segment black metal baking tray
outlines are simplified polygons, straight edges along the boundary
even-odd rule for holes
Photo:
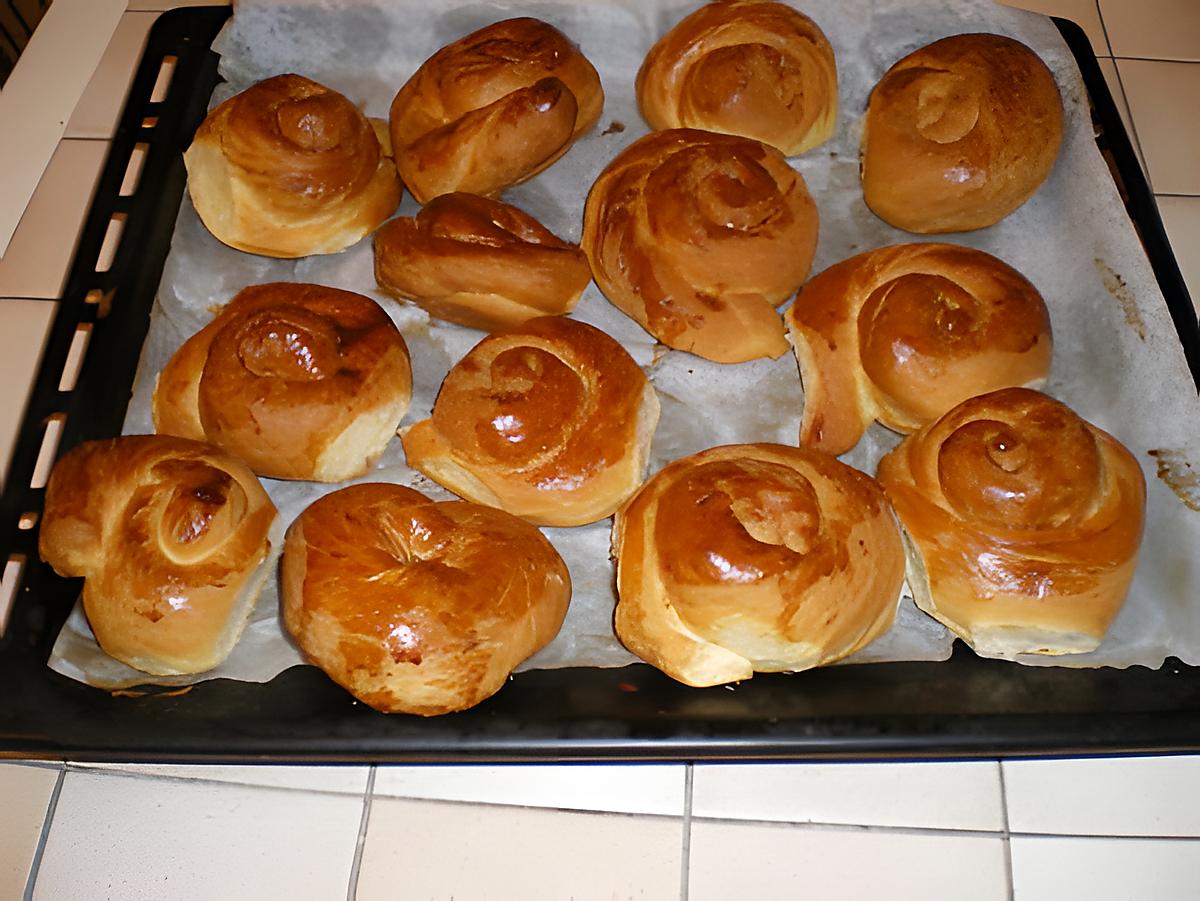
[[[1170,659],[1160,670],[1033,668],[977,658],[960,644],[949,661],[832,667],[795,676],[762,674],[739,686],[689,689],[643,664],[613,670],[581,669],[523,672],[492,698],[470,711],[433,719],[378,714],[355,701],[313,667],[295,667],[264,685],[213,680],[180,694],[153,690],[141,697],[113,696],[57,675],[44,663],[79,590],[79,581],[60,579],[36,558],[36,521],[44,490],[29,487],[49,421],[62,422],[59,453],[81,441],[118,434],[185,183],[182,155],[218,78],[211,42],[229,10],[195,7],[162,15],[150,36],[91,208],[24,420],[0,507],[0,559],[24,562],[7,632],[0,640],[0,756],[36,756],[85,760],[447,761],[868,758],[913,758],[1190,751],[1200,749],[1200,671]],[[1169,305],[1194,374],[1200,384],[1200,331],[1153,201],[1086,37],[1077,26],[1059,21],[1093,99],[1099,145],[1110,163]],[[79,328],[90,331],[90,345],[75,389],[59,390],[70,347]],[[124,235],[109,270],[97,274],[95,264],[113,216],[123,220]],[[146,145],[138,191],[127,197],[119,195],[130,157],[137,144]],[[165,58],[174,58],[174,76],[163,102],[149,102]]]

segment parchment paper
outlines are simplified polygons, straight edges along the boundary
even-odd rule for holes
[[[991,229],[940,237],[988,251],[1019,269],[1040,289],[1050,309],[1055,339],[1053,372],[1047,391],[1123,441],[1143,464],[1148,484],[1148,522],[1141,558],[1129,600],[1101,648],[1089,655],[1021,660],[1037,665],[1158,667],[1169,654],[1200,663],[1200,489],[1187,487],[1190,460],[1200,465],[1200,406],[1162,295],[1093,139],[1082,82],[1070,53],[1049,19],[980,0],[807,0],[793,4],[820,24],[834,47],[838,65],[840,110],[835,138],[791,163],[802,173],[821,213],[821,231],[813,273],[868,248],[922,239],[887,226],[862,201],[858,172],[858,146],[868,92],[892,63],[918,47],[949,34],[982,31],[1011,35],[1038,51],[1062,89],[1066,115],[1063,151],[1049,180],[1028,204]],[[599,125],[548,171],[503,195],[565,239],[579,240],[585,192],[608,161],[648,130],[637,112],[633,76],[653,42],[697,4],[678,0],[441,4],[403,0],[242,0],[216,45],[227,82],[214,93],[213,105],[257,80],[284,72],[302,73],[346,94],[370,115],[385,117],[395,91],[434,50],[481,26],[513,15],[536,15],[565,31],[597,66],[607,96]],[[282,262],[225,248],[207,233],[185,196],[125,424],[125,433],[152,432],[148,405],[157,373],[175,349],[243,286],[275,280],[310,281],[354,290],[380,300],[405,336],[413,356],[414,400],[403,426],[428,416],[442,377],[483,333],[430,319],[418,308],[393,302],[375,289],[369,238],[340,254]],[[727,442],[796,442],[803,394],[793,357],[725,366],[664,348],[608,303],[592,284],[572,315],[616,336],[650,375],[662,403],[662,419],[652,448],[651,473],[680,456]],[[635,660],[612,636],[613,593],[608,520],[585,528],[545,530],[570,566],[575,592],[563,631],[524,667],[616,666]],[[129,669],[100,653],[78,609],[57,643],[51,666],[79,680],[106,687],[145,683],[175,684],[219,677],[264,682],[302,658],[280,628],[274,579],[270,579],[245,636],[225,665],[203,675],[158,680]],[[904,598],[893,630],[848,661],[941,660],[949,655],[953,637]],[[368,480],[395,481],[440,498],[449,494],[405,466],[399,442],[394,441]],[[286,523],[331,486],[263,480]],[[899,437],[876,425],[844,460],[870,473]],[[1158,475],[1159,465],[1177,472],[1175,493]],[[415,214],[416,204],[407,196],[399,213]]]

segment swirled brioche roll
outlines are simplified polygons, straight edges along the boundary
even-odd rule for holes
[[[376,229],[398,206],[402,195],[385,129],[367,118],[346,97],[300,75],[285,74],[262,81],[222,103],[208,114],[184,155],[191,199],[203,223],[218,240],[240,250],[268,256],[287,258],[341,251]]]
[[[466,499],[505,510],[538,525],[575,526],[609,517],[641,484],[659,414],[659,401],[648,379],[621,345],[597,328],[563,317],[543,317],[485,338],[451,369],[442,384],[430,419],[418,422],[401,435],[408,464]]]
[[[1011,386],[1040,387],[1050,371],[1052,346],[1051,325],[1046,305],[1035,287],[1017,271],[988,253],[961,246],[931,243],[895,245],[864,253],[832,266],[806,283],[785,316],[802,375],[805,398],[799,443],[839,455],[853,447],[873,420],[902,433],[912,432],[972,396]]]
[[[720,0],[705,5],[683,19],[653,46],[638,73],[636,85],[638,103],[644,119],[655,129],[686,127],[748,137],[770,145],[793,157],[827,140],[834,131],[837,113],[837,73],[832,46],[817,25],[808,17],[786,5],[770,0]]]
[[[110,656],[141,671],[157,675],[193,674],[213,669],[228,656],[240,636],[268,573],[265,567],[276,510],[252,472],[237,459],[203,443],[165,436],[130,436],[78,445],[56,464],[48,484],[39,537],[40,556],[62,576],[83,577],[83,610],[100,647]]]
[[[918,606],[950,628],[983,656],[1010,658],[1020,654],[1074,654],[1095,650],[1122,606],[1134,571],[1144,523],[1145,482],[1137,461],[1116,439],[1077,416],[1066,406],[1038,392],[1013,387],[968,400],[908,438],[879,463],[878,478],[891,499],[909,537],[908,580]]]
[[[420,203],[456,190],[489,196],[525,180],[549,166],[599,119],[605,99],[597,71],[573,43],[551,25],[533,18],[515,18],[493,23],[446,46],[427,59],[397,94],[391,106],[390,127],[399,175]]]
[[[434,502],[417,492],[394,484],[359,484],[323,496],[304,511],[288,530],[280,574],[284,623],[307,657],[358,699],[382,712],[436,715],[470,708],[499,690],[517,665],[554,639],[565,616],[571,593],[569,571],[549,541],[534,527],[502,511],[464,502]]]
[[[242,458],[258,475],[336,483],[366,473],[394,435],[411,399],[411,371],[408,351],[402,336],[377,303],[362,295],[330,287],[297,283],[273,283],[243,288],[211,323],[184,343],[160,373],[151,405],[156,432],[209,441]]]
[[[861,170],[865,202],[880,218],[901,229],[924,234],[974,230],[995,224],[1030,198],[1051,172],[1063,137],[1062,99],[1052,73],[1033,51],[1013,39],[993,34],[968,34],[945,38],[917,50],[893,65],[870,94],[862,141]]]
[[[777,150],[750,139],[688,129],[676,129],[649,134],[626,149],[602,172],[589,193],[585,208],[582,244],[598,286],[609,300],[665,345],[718,362],[740,362],[761,357],[778,357],[788,350],[782,320],[775,308],[796,292],[809,272],[817,241],[818,213],[803,180]]]
[[[498,201],[461,192],[434,198],[413,217],[394,218],[374,235],[375,277],[380,288],[393,296],[414,302],[434,317],[490,332],[540,316],[569,313],[592,278],[587,259],[578,246],[561,240],[520,209]]]
[[[798,671],[833,662],[858,650],[885,632],[893,622],[904,576],[904,554],[895,517],[882,491],[871,478],[818,451],[770,444],[720,446],[673,462],[651,478],[615,518],[613,541],[619,599],[615,619],[616,634],[631,651],[677,680],[693,686],[707,686],[750,678],[755,671]]]

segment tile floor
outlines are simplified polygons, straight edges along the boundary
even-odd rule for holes
[[[1200,757],[897,764],[836,764],[439,767],[128,766],[0,762],[0,898],[75,899],[581,898],[716,899],[828,898],[1017,899],[1174,899],[1200,896]],[[1012,4],[1073,19],[1084,25],[1137,145],[1193,298],[1200,298],[1200,2],[1190,0],[1014,0]],[[37,195],[0,267],[0,305],[0,356],[31,368],[92,185],[117,113],[113,99],[128,80],[154,11],[184,4],[176,0],[131,0],[50,164],[56,174]]]

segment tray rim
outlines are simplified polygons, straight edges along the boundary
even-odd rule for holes
[[[891,759],[1189,752],[1200,749],[1200,670],[1171,659],[1158,671],[1034,669],[976,657],[960,645],[945,664],[877,664],[869,669],[915,679],[915,683],[989,679],[1046,687],[1088,680],[1094,692],[1163,691],[1175,706],[1153,711],[1121,708],[1107,714],[1061,712],[949,714],[878,709],[857,715],[831,714],[818,698],[804,698],[786,717],[771,716],[771,698],[796,705],[799,686],[785,675],[759,676],[734,691],[751,698],[739,716],[729,716],[728,705],[694,704],[696,692],[709,699],[722,689],[686,689],[642,663],[616,670],[577,669],[530,672],[478,709],[432,721],[389,717],[362,710],[312,666],[290,670],[264,686],[215,680],[202,684],[188,701],[158,690],[141,699],[116,699],[48,671],[42,657],[38,673],[13,665],[24,636],[11,632],[0,639],[0,676],[9,687],[0,697],[0,756],[83,760],[462,761],[564,760]],[[218,27],[229,14],[229,7],[192,7],[165,13],[155,24],[110,149],[48,341],[13,459],[29,468],[40,444],[39,411],[63,399],[48,389],[75,329],[69,309],[92,284],[113,292],[131,253],[124,239],[108,278],[99,278],[84,261],[96,258],[110,215],[124,211],[132,228],[135,211],[113,200],[129,150],[145,133],[137,126],[139,90],[147,96],[152,46],[166,34],[177,35]],[[1075,23],[1054,19],[1079,66],[1115,164],[1115,175],[1170,309],[1195,378],[1200,385],[1200,329],[1179,319],[1183,303],[1192,308],[1155,204],[1085,33]],[[319,698],[338,714],[332,737],[288,719],[287,700]],[[119,433],[85,412],[72,394],[59,451],[87,438]],[[221,712],[207,709],[227,695],[237,699],[237,711],[251,719],[229,724],[225,734],[177,728],[203,696],[206,713],[193,726],[222,721]],[[619,722],[574,714],[579,698],[615,697],[630,701],[630,718]],[[28,538],[12,545],[14,512],[40,493],[14,490],[11,475],[0,508],[0,534],[8,545],[30,550]],[[849,672],[866,667],[837,667],[806,675],[805,689],[842,691],[864,680]],[[517,694],[551,706],[552,713],[537,722],[514,721]],[[178,179],[182,161],[148,157],[142,178]],[[211,87],[174,118],[204,113]],[[159,195],[154,215],[174,221],[171,197]],[[41,584],[26,577],[24,595],[51,579],[36,562]],[[156,272],[142,278],[154,295],[166,250]],[[682,708],[681,715],[662,719],[662,705]],[[97,364],[90,352],[79,382]],[[176,72],[177,79],[196,70],[190,61]],[[96,341],[107,319],[92,319]],[[34,648],[20,647],[26,661],[38,658]],[[290,724],[294,730],[272,734],[269,727]],[[271,723],[277,702],[285,712]],[[17,600],[28,614],[29,598]],[[48,696],[56,709],[43,709]]]

